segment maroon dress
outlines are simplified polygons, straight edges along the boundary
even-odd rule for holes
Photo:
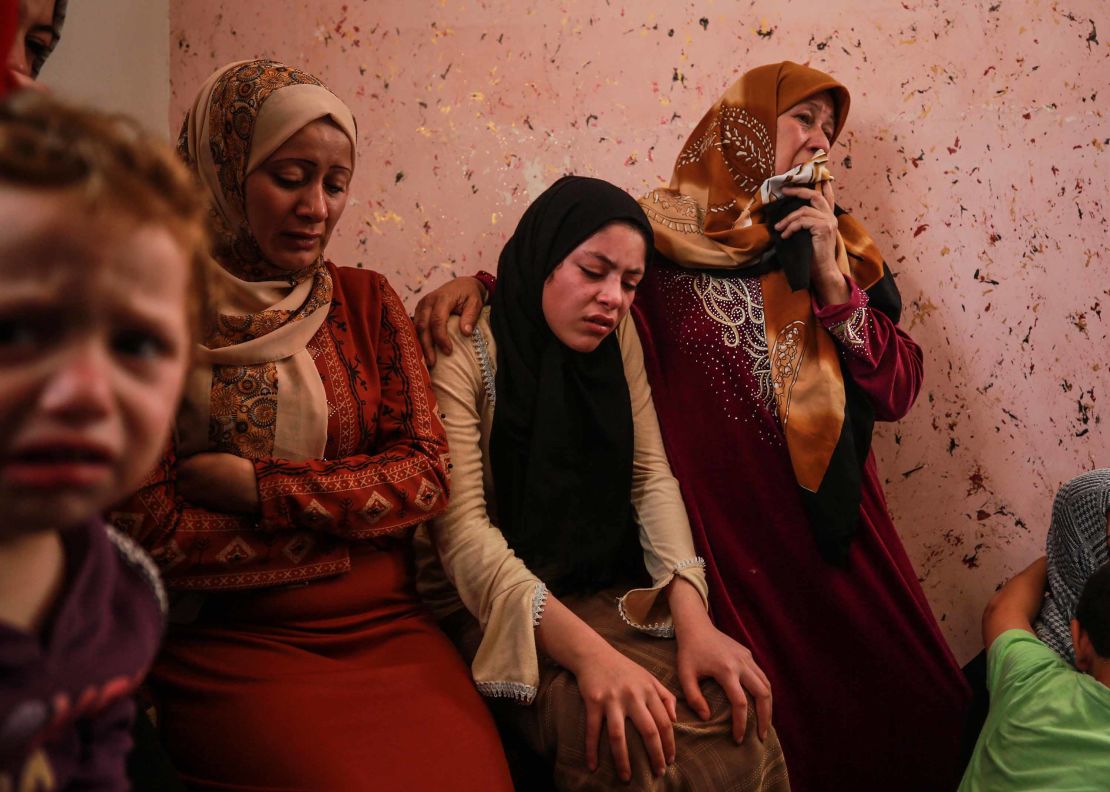
[[[657,254],[642,283],[633,309],[669,460],[683,491],[697,547],[706,560],[712,612],[717,626],[750,648],[773,684],[774,717],[795,791],[835,790],[921,792],[953,789],[958,781],[959,740],[968,691],[960,670],[944,640],[889,515],[870,453],[863,472],[860,523],[845,569],[822,560],[805,513],[773,401],[759,279],[681,269]],[[911,408],[922,383],[921,349],[887,315],[868,304],[868,295],[853,285],[850,303],[816,310],[818,319],[838,341],[844,375],[854,380],[880,420],[898,420]],[[889,274],[884,287],[896,296]]]

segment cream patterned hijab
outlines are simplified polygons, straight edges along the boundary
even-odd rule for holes
[[[274,61],[260,60],[229,64],[212,75],[202,87],[184,122],[178,149],[208,190],[213,200],[214,260],[212,270],[217,300],[215,325],[197,353],[203,363],[190,379],[177,427],[178,451],[183,456],[202,451],[221,451],[247,458],[321,459],[327,438],[327,405],[324,387],[307,346],[328,315],[333,284],[322,259],[292,276],[267,263],[246,221],[245,178],[303,126],[326,116],[350,138],[354,158],[356,124],[349,109],[313,76]]]

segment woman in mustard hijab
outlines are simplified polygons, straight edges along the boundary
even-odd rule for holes
[[[667,454],[682,489],[697,549],[705,558],[713,618],[719,628],[749,648],[773,684],[776,724],[795,790],[941,790],[954,788],[959,776],[959,740],[968,693],[963,677],[943,637],[889,515],[869,444],[874,420],[898,420],[909,411],[921,388],[924,361],[918,345],[898,326],[901,300],[892,275],[864,225],[836,206],[828,154],[848,118],[849,91],[832,77],[807,67],[786,61],[753,69],[734,83],[703,117],[679,153],[670,184],[640,199],[655,233],[655,254],[632,305]],[[475,281],[463,278],[444,288],[439,313],[464,302]],[[435,302],[416,309],[423,338],[437,322]]]

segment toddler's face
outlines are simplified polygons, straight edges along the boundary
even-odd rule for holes
[[[189,272],[188,256],[166,228],[139,224],[118,212],[92,213],[80,196],[69,190],[30,190],[0,187],[0,285],[0,535],[25,531],[67,528],[86,521],[135,488],[154,465],[165,444],[185,376],[190,346],[186,302]]]

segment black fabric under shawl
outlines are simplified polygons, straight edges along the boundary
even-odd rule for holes
[[[636,535],[630,500],[633,451],[633,427],[630,399],[617,338],[612,333],[591,353],[577,353],[558,341],[546,323],[542,306],[544,283],[555,268],[579,245],[610,222],[629,223],[644,235],[647,252],[652,249],[652,230],[634,198],[609,183],[591,178],[567,176],[554,183],[527,209],[499,257],[497,288],[491,301],[491,327],[497,345],[496,402],[490,442],[491,463],[498,504],[499,526],[513,550],[556,594],[600,589],[641,561],[635,550]]]

